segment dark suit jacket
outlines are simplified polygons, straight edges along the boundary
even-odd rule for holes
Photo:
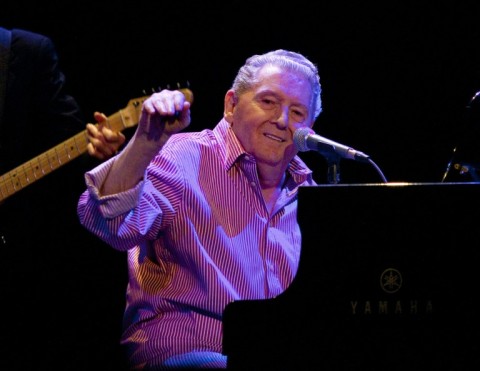
[[[66,80],[60,68],[57,52],[51,39],[43,35],[20,29],[12,29],[11,34],[11,41],[2,119],[0,130],[0,176],[51,148],[85,129],[86,120],[82,111],[74,98],[67,93]],[[52,215],[64,213],[65,205],[60,193],[68,194],[70,175],[63,170],[63,174],[48,175],[37,182],[22,189],[5,200],[0,206],[0,233],[10,233],[10,242],[17,242],[21,248],[27,248],[32,243],[40,241],[36,234],[48,235],[49,228],[44,225]],[[77,182],[83,187],[83,174],[79,174]],[[75,213],[75,209],[69,209],[68,213]]]
[[[0,206],[0,236],[6,236],[6,243],[0,242],[2,313],[0,324],[0,341],[4,350],[0,359],[0,370],[34,370],[44,368],[51,370],[120,369],[111,363],[123,359],[116,354],[120,335],[124,293],[126,282],[126,271],[120,270],[114,275],[115,257],[122,269],[126,268],[123,254],[116,255],[97,238],[89,233],[80,225],[76,212],[78,198],[85,188],[83,174],[99,161],[85,154],[8,197]],[[0,136],[0,176],[86,129],[84,115],[75,101],[67,92],[65,77],[59,67],[59,61],[52,41],[48,37],[14,28],[12,35],[4,114]],[[105,269],[115,283],[120,303],[106,299],[113,290],[105,286]]]
[[[60,69],[57,53],[51,40],[46,36],[19,29],[12,29],[11,44],[4,107],[4,113],[0,135],[0,170],[2,174],[48,149],[79,132],[85,128],[85,118],[76,101],[67,93],[65,76]]]
[[[67,256],[74,254],[78,231],[76,213],[76,204],[80,189],[84,188],[82,171],[71,175],[72,168],[65,170],[59,169],[7,198],[0,206],[0,235],[4,237],[6,242],[0,240],[3,269],[0,290],[4,298],[5,320],[0,321],[0,341],[8,346],[0,364],[7,363],[7,370],[24,364],[27,353],[44,345],[33,340],[36,335],[40,340],[42,331],[58,331],[48,317],[59,318],[52,310],[51,305],[65,303],[59,297],[58,289],[62,283],[62,266],[69,267]],[[48,37],[20,29],[12,29],[11,43],[2,120],[0,131],[0,176],[85,129],[83,114],[75,100],[67,93],[65,77],[59,67],[59,60],[53,43]],[[71,177],[78,184],[79,190],[72,189]]]

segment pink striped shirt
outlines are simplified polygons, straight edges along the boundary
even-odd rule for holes
[[[289,177],[272,213],[268,212],[261,193],[254,158],[244,151],[227,122],[222,119],[213,130],[179,133],[172,136],[147,169],[143,180],[135,188],[119,194],[101,196],[98,191],[114,160],[110,159],[86,174],[87,190],[81,195],[78,206],[80,221],[85,227],[117,250],[128,251],[129,283],[127,289],[122,343],[127,345],[131,363],[135,365],[154,359],[161,361],[175,354],[197,350],[222,352],[222,311],[229,302],[239,299],[262,299],[275,297],[287,288],[296,273],[300,254],[301,236],[297,220],[297,193],[299,185],[315,185],[311,172],[299,157],[293,159],[288,170]]]

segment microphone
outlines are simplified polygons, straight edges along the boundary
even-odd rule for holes
[[[326,157],[336,156],[342,158],[365,162],[369,162],[370,157],[364,153],[356,150],[352,148],[328,139],[316,134],[313,130],[307,127],[297,129],[294,133],[293,140],[296,149],[302,152],[312,150],[318,152]]]

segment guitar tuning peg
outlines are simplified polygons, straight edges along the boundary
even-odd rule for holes
[[[167,84],[167,89],[170,89],[171,88],[169,84]]]

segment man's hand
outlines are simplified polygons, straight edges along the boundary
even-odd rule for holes
[[[171,136],[185,128],[190,124],[190,103],[181,91],[171,91],[166,89],[152,95],[143,102],[139,123],[134,134],[125,147],[115,159],[106,178],[100,190],[101,195],[115,194],[132,188],[142,179],[150,162],[158,153]],[[99,123],[104,121],[105,117],[95,116]]]
[[[178,90],[173,91],[165,89],[160,92],[152,94],[143,104],[142,111],[136,136],[145,136],[150,140],[161,142],[161,137],[167,139],[172,135],[186,128],[190,123],[190,108],[191,104],[182,92]]]
[[[94,112],[94,119],[98,124],[96,125],[88,123],[86,127],[87,131],[87,135],[89,142],[87,145],[87,150],[90,155],[100,160],[105,160],[111,157],[117,153],[120,147],[126,139],[122,132],[115,132],[108,128],[107,123],[107,116],[99,112]]]

